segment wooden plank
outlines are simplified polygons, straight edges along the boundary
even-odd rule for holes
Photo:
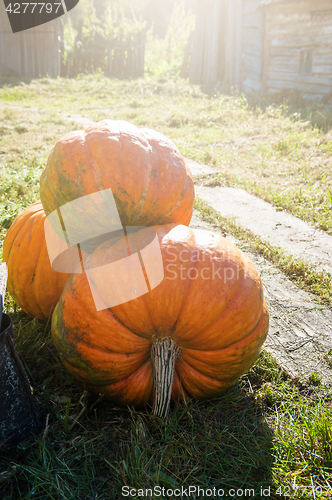
[[[309,36],[305,36],[307,37],[288,38],[282,37],[281,39],[273,37],[273,39],[271,36],[271,48],[282,49],[299,49],[305,47],[313,46],[313,42],[311,37]]]
[[[262,58],[261,58],[257,56],[251,56],[245,53],[243,54],[244,58],[244,63],[246,68],[250,70],[252,70],[260,74],[262,69]]]
[[[242,78],[242,58],[243,36],[243,28],[242,24],[243,20],[243,10],[244,0],[237,0],[236,10],[237,10],[236,23],[236,27],[235,50],[235,63],[234,84],[241,90]]]
[[[245,8],[244,6],[243,19],[243,25],[245,28],[250,27],[262,30],[264,29],[262,13],[256,10],[252,12],[245,12]],[[245,4],[247,3],[246,1]]]
[[[261,6],[262,0],[246,0],[244,4],[244,15],[248,15],[251,13],[255,14],[258,12],[257,8]]]
[[[205,38],[205,24],[206,10],[203,2],[201,1],[197,3],[196,18],[196,22],[194,39],[193,46],[193,51],[190,64],[189,75],[190,81],[193,83],[200,83],[201,79],[202,70],[203,62],[204,46]]]
[[[301,48],[297,47],[296,48],[278,47],[272,47],[270,43],[270,38],[269,41],[269,53],[271,54],[271,58],[272,57],[278,56],[289,57],[287,56],[295,58],[300,56]]]
[[[279,92],[284,89],[291,89],[298,90],[305,95],[309,95],[318,97],[322,97],[326,95],[331,89],[331,87],[312,87],[306,86],[300,87],[294,83],[291,85],[284,86],[286,85],[282,82],[278,82],[270,81],[268,83],[269,93],[274,92]]]
[[[246,0],[244,5],[243,22],[244,26],[243,31],[243,62],[245,78],[243,84],[243,89],[259,89],[261,86],[263,63],[263,53],[264,49],[263,45],[264,33],[264,21],[263,12],[257,10],[257,8],[261,2],[252,0]]]
[[[225,77],[227,82],[231,85],[233,85],[234,77],[234,56],[233,58],[234,50],[234,14],[235,16],[234,9],[234,5],[233,1],[228,3],[227,20],[227,24],[226,37],[227,41],[226,46],[226,62]]]
[[[295,62],[290,62],[281,64],[277,64],[271,61],[270,63],[269,70],[275,72],[282,72],[298,74],[299,72],[300,62],[299,60]]]
[[[324,63],[326,64],[322,64],[316,63],[318,62],[314,60],[313,63],[313,73],[320,73],[324,74],[329,73],[327,74],[332,74],[332,60],[330,64]]]
[[[255,79],[251,77],[250,78],[246,78],[243,83],[243,88],[245,92],[251,92],[255,90],[261,90],[261,83],[260,79]]]
[[[305,1],[291,2],[288,4],[286,3],[270,5],[270,6],[264,8],[265,11],[268,11],[274,15],[279,12],[288,13],[294,12],[294,10],[298,12],[307,11],[313,10],[313,6],[316,12],[319,11],[329,11],[332,7],[331,0],[321,0],[317,1],[313,4],[313,0],[307,0]]]
[[[319,82],[301,82],[292,80],[288,81],[282,80],[275,78],[268,78],[268,87],[272,86],[272,81],[274,86],[279,86],[279,88],[296,88],[302,91],[310,90],[312,92],[316,91],[319,95],[323,93],[325,88],[325,92],[331,90],[331,84],[327,85],[328,84],[322,84]]]
[[[296,72],[281,72],[269,71],[269,79],[274,80],[288,82],[293,81],[300,84],[308,84],[322,85],[326,86],[327,85],[331,85],[331,75],[327,75],[325,78],[319,75],[301,75]]]

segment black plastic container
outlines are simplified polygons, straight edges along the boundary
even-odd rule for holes
[[[40,429],[40,422],[37,401],[32,392],[28,379],[21,361],[14,347],[14,335],[11,317],[2,313],[2,318],[0,332],[0,447],[16,445],[32,433],[38,433]],[[0,294],[0,302],[2,302],[2,298]]]

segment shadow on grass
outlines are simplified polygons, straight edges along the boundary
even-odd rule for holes
[[[31,382],[42,405],[45,423],[41,434],[27,439],[14,448],[0,450],[0,496],[1,500],[31,499],[115,499],[127,496],[131,498],[171,498],[166,490],[180,490],[180,498],[199,498],[203,496],[197,489],[216,490],[215,498],[262,498],[261,489],[270,487],[272,499],[272,432],[265,420],[262,407],[253,397],[252,386],[259,387],[266,374],[253,371],[242,379],[238,385],[220,397],[209,401],[175,404],[167,423],[151,415],[149,407],[140,412],[130,408],[120,408],[87,393],[82,385],[73,379],[61,365],[51,341],[48,327],[19,313],[14,318],[16,326],[16,346],[23,360]],[[192,489],[189,496],[189,486],[196,487],[196,492]],[[126,486],[138,490],[129,492]]]
[[[15,73],[11,73],[1,74],[0,72],[0,88],[7,87],[15,87],[21,85],[24,83],[26,85],[30,84],[33,78],[28,76],[22,76],[18,75]]]
[[[300,121],[309,122],[311,126],[320,129],[324,132],[328,132],[332,127],[332,112],[331,93],[323,98],[319,97],[309,98],[299,90],[286,88],[278,92],[269,94],[261,93],[252,93],[247,95],[247,100],[250,108],[258,108],[265,112],[268,107],[278,107],[280,112],[285,116],[289,117],[294,121]]]

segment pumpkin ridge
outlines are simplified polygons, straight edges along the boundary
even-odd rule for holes
[[[230,348],[232,346],[236,346],[236,344],[240,343],[248,339],[249,336],[252,335],[257,328],[260,322],[261,322],[264,315],[264,310],[263,308],[262,313],[254,327],[246,334],[246,336],[222,347],[221,348],[213,349],[201,349],[185,347],[181,349],[185,352],[189,350],[190,351],[197,351],[197,353],[204,352],[208,353],[211,352],[222,351],[222,350]]]
[[[33,279],[32,281],[33,285],[32,286],[33,288],[36,305],[37,305],[39,310],[46,320],[50,319],[48,314],[43,310],[39,303],[39,300],[37,300],[37,296],[35,288],[35,279],[34,279],[36,275],[38,276],[40,264],[42,263],[42,259],[38,259],[34,269]],[[52,267],[50,261],[49,263],[50,267]],[[52,306],[54,307],[57,305],[55,304]],[[48,257],[48,253],[47,253],[47,257]],[[47,249],[46,248],[46,253],[47,251]]]
[[[180,370],[179,367],[182,363],[189,366],[198,373],[203,375],[203,376],[208,378],[216,382],[220,382],[219,380],[209,375],[206,375],[201,372],[194,366],[190,363],[189,363],[187,359],[185,360],[181,357],[180,356],[181,363],[178,361],[177,360],[175,369],[177,372],[180,379],[181,372],[181,368]],[[181,376],[181,380],[183,383],[183,380]]]
[[[7,261],[10,257],[11,251],[14,243],[19,233],[22,229],[29,218],[28,216],[23,222],[24,223],[20,223],[19,227],[13,238],[11,245],[7,253],[4,252],[3,259],[4,262],[8,262]],[[42,205],[41,205],[40,209],[33,213],[37,213],[42,210],[43,210]],[[39,203],[41,204],[40,200],[36,202],[36,204]],[[7,260],[5,260],[5,255],[8,255],[7,256]],[[7,232],[8,234],[10,227]],[[14,220],[13,225],[15,222]]]
[[[187,171],[187,175],[185,176],[183,188],[177,201],[171,209],[157,222],[153,225],[162,225],[163,223],[162,221],[170,216],[174,210],[178,208],[183,198],[185,191],[186,186],[188,179],[188,168]]]
[[[118,382],[133,375],[141,366],[141,364],[150,363],[150,350],[143,349],[130,353],[125,353],[113,351],[101,350],[96,347],[90,347],[82,350],[79,343],[73,348],[73,353],[76,347],[76,355],[70,357],[70,363],[74,368],[79,369],[79,365],[81,362],[92,372],[96,373],[96,362],[92,359],[99,355],[98,362],[104,365],[103,369],[100,366],[100,373],[98,374],[103,380],[100,385],[110,384]],[[123,359],[130,360],[130,364],[116,376],[114,370]],[[80,376],[87,383],[89,383],[89,379],[84,374]],[[112,358],[112,353],[115,356]]]
[[[47,173],[47,169],[44,169],[43,173],[45,173],[44,177],[46,181],[46,183],[53,197],[54,201],[56,205],[56,210],[59,210],[60,208],[58,201],[52,189],[48,179]],[[45,214],[46,216],[46,213]]]
[[[212,349],[202,351],[207,357],[208,361],[200,359],[200,355],[196,356],[192,351],[200,351],[196,349],[183,349],[184,357],[182,357],[181,361],[186,363],[192,368],[202,374],[216,380],[232,381],[234,378],[234,374],[229,378],[223,371],[221,378],[216,378],[210,373],[206,373],[204,366],[208,369],[211,368],[216,368],[216,363],[217,359],[219,364],[221,359],[226,359],[226,366],[229,361],[227,359],[236,356],[238,351],[242,349],[240,359],[238,359],[238,363],[237,372],[235,369],[235,378],[237,378],[247,371],[249,365],[252,365],[253,360],[257,358],[257,354],[266,338],[267,334],[266,325],[267,327],[269,321],[267,307],[263,311],[261,316],[255,328],[245,337],[235,342],[216,351],[218,354],[218,358],[214,357],[209,359],[209,354],[213,353]],[[262,336],[262,329],[265,329],[266,334]],[[232,364],[233,368],[236,367],[236,362]],[[232,352],[228,351],[233,350],[233,355]]]
[[[4,251],[3,260],[4,262],[8,262],[8,261],[10,257],[11,251],[13,247],[15,241],[19,233],[24,225],[24,222],[18,229],[18,230],[15,235],[12,241],[10,248],[6,253],[6,255]],[[7,256],[5,259],[5,255]]]
[[[173,327],[173,334],[174,334],[176,330],[176,326],[179,318],[187,302],[188,293],[195,280],[188,280],[186,281],[190,284],[187,285],[185,293],[183,294],[184,296],[183,301],[179,310],[178,313],[176,320]],[[199,261],[195,261],[195,270],[197,265],[197,262]],[[195,237],[195,243],[196,241],[196,235]],[[180,346],[182,350],[182,348],[180,345],[179,348]]]
[[[39,303],[39,300],[37,300],[37,296],[35,288],[35,283],[34,278],[38,271],[38,268],[41,262],[41,258],[37,260],[34,270],[33,281],[32,289],[33,287],[34,299],[35,303],[37,306],[43,317],[48,320],[49,319],[49,315],[47,315],[42,308]],[[41,218],[38,222],[44,227],[44,223]],[[31,230],[34,223],[33,221],[33,223],[31,226]],[[50,267],[52,267],[50,262]],[[46,246],[46,243],[44,241],[45,245]],[[46,252],[47,252],[47,248],[46,247]],[[48,252],[47,255],[48,257]]]
[[[220,386],[223,386],[225,390],[235,385],[236,379],[233,381],[220,381],[208,375],[202,373],[181,358],[177,363],[177,373],[181,375],[182,384],[183,388],[190,394],[197,392],[194,397],[201,400],[204,399],[216,397],[220,392]],[[192,386],[190,382],[190,375],[195,375],[196,379]],[[187,371],[183,377],[182,374],[181,365],[185,371]],[[189,367],[189,372],[186,370],[186,366]],[[189,380],[185,378],[189,376]]]
[[[45,315],[40,306],[37,300],[34,283],[34,280],[32,280],[31,293],[33,294],[28,298],[32,299],[29,301],[34,303],[34,307],[29,306],[24,308],[25,309],[30,312],[31,317],[36,315],[32,313],[32,311],[36,306],[43,317],[45,319]],[[37,261],[35,265],[34,272],[33,276],[34,276],[36,271],[36,267],[38,266],[39,260],[38,258]],[[29,243],[31,240],[31,232],[33,224],[32,223],[30,230],[29,239]]]
[[[152,167],[150,158],[151,154],[151,152],[148,148],[149,159],[148,160],[148,168],[146,174],[146,185],[143,192],[141,196],[141,199],[137,208],[136,215],[132,221],[132,225],[134,225],[141,214],[143,210],[143,208],[146,202],[146,197],[151,181],[151,177]]]
[[[152,369],[151,362],[152,361],[148,360],[139,367],[130,375],[126,377],[115,383],[99,385],[97,389],[102,391],[107,394],[107,387],[114,391],[115,387],[124,384],[124,386],[128,385],[130,387],[129,381],[135,376],[137,377],[138,374],[143,371],[144,372],[147,368],[150,373],[150,377],[152,380]],[[151,382],[150,393],[144,397],[144,402],[140,401],[139,407],[148,402],[153,392],[153,387]],[[115,395],[115,400],[121,403],[121,391],[116,397]],[[93,392],[97,392],[92,385],[88,385],[88,389],[90,387]],[[123,400],[121,404],[124,404]],[[146,379],[146,376],[143,378]],[[137,402],[136,405],[137,407]]]
[[[225,308],[222,312],[221,314],[223,314],[230,306],[233,301],[241,291],[241,283],[239,282],[237,282],[237,287],[234,287],[234,292]],[[215,323],[217,323],[220,319],[220,317],[216,317],[204,330],[204,332],[200,331],[199,333],[202,334],[206,331],[213,327]],[[256,328],[257,325],[256,324],[254,328]],[[193,281],[195,280],[190,280]]]
[[[95,183],[97,190],[96,192],[100,191],[105,189],[105,188],[102,181],[100,170],[98,166],[97,162],[93,156],[89,144],[86,132],[84,135],[84,144],[88,152],[93,168],[93,178],[94,176]]]
[[[130,332],[134,335],[135,335],[141,339],[142,338],[146,340],[149,340],[145,338],[147,337],[142,337],[139,333],[139,332],[134,331],[129,328],[128,327],[112,310],[112,308],[108,308],[108,310],[112,315],[116,321],[124,327]],[[146,293],[145,295],[147,295]]]

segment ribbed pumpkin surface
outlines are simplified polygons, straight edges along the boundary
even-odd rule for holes
[[[46,217],[41,202],[37,201],[21,213],[15,220],[9,229],[4,242],[3,259],[7,264],[8,270],[8,280],[7,287],[10,294],[23,311],[33,317],[46,321],[54,310],[66,282],[70,274],[57,272],[52,269],[49,258],[45,240],[44,225]]]
[[[119,403],[138,406],[151,401],[153,385],[150,351],[152,343],[159,338],[170,337],[181,349],[181,357],[176,362],[172,396],[173,400],[184,394],[200,399],[216,396],[232,386],[236,381],[254,362],[266,337],[268,329],[268,313],[258,272],[249,258],[227,239],[209,232],[190,229],[184,226],[170,225],[152,227],[157,233],[161,249],[165,272],[164,278],[158,286],[140,297],[112,308],[96,311],[86,274],[72,275],[65,287],[52,319],[52,335],[54,342],[67,369],[80,380],[87,383],[91,389]],[[86,266],[94,270],[112,260],[128,257],[128,253],[119,242],[113,245],[105,242],[86,261]],[[116,285],[101,267],[94,276],[94,288],[107,303],[109,293]]]
[[[55,210],[71,201],[96,192],[111,188],[123,226],[147,226],[171,222],[189,225],[193,210],[194,196],[194,186],[190,171],[175,144],[163,135],[148,129],[140,129],[124,121],[104,120],[89,127],[84,131],[77,131],[67,134],[57,142],[48,159],[47,165],[41,176],[40,187],[41,200],[47,216]],[[98,213],[106,212],[102,202],[99,207],[94,207]]]

